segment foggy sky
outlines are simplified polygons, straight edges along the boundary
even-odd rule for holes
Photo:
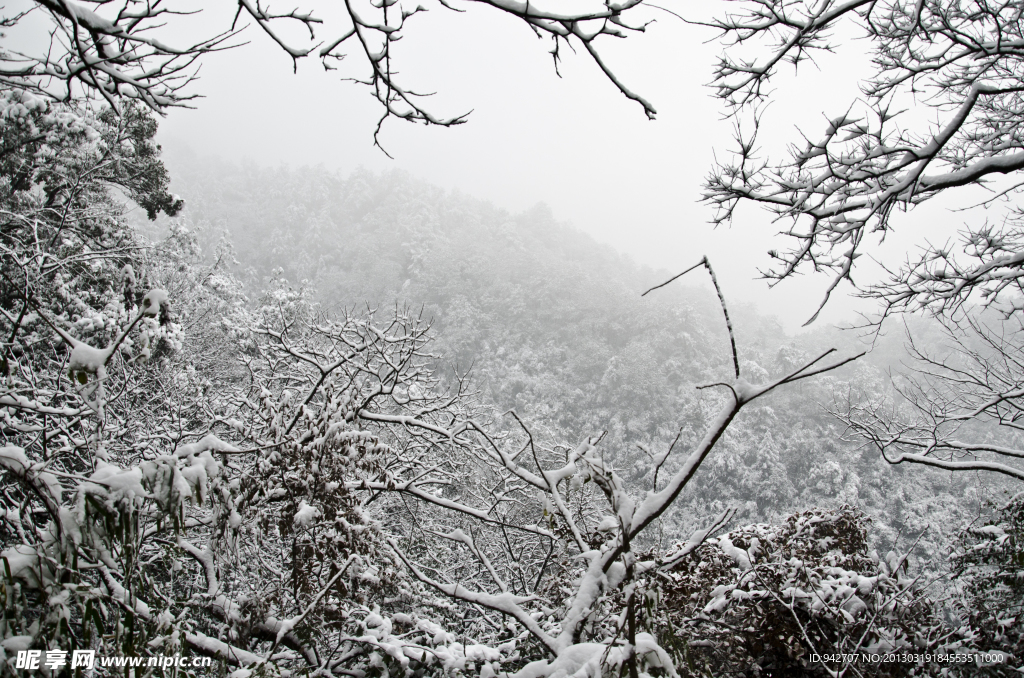
[[[161,123],[159,138],[170,159],[181,150],[263,165],[317,165],[347,173],[361,166],[374,170],[401,169],[441,187],[455,189],[517,212],[544,201],[559,218],[647,264],[677,272],[708,254],[729,297],[753,302],[794,330],[813,313],[828,282],[826,275],[804,276],[769,290],[757,269],[769,265],[767,250],[789,246],[765,213],[749,206],[740,209],[734,226],[715,230],[708,223],[712,211],[699,202],[703,180],[716,155],[727,156],[733,122],[723,119],[724,108],[707,86],[718,49],[712,31],[651,10],[656,22],[642,35],[598,41],[607,61],[626,84],[658,108],[657,121],[648,121],[639,106],[620,95],[586,54],[563,50],[560,79],[554,70],[546,41],[538,40],[526,26],[491,9],[471,6],[462,14],[436,7],[412,19],[405,38],[394,49],[405,82],[422,91],[438,91],[428,104],[436,115],[457,115],[473,109],[466,124],[452,128],[433,128],[390,119],[380,138],[393,160],[372,145],[372,133],[381,110],[364,87],[341,81],[342,75],[365,75],[365,66],[353,55],[348,72],[326,73],[315,58],[303,59],[294,75],[291,60],[253,26],[244,32],[250,44],[206,57],[192,92],[202,95],[194,110],[173,110]],[[858,95],[856,76],[867,71],[863,42],[818,59],[819,70],[809,65],[776,80],[775,101],[766,112],[765,150],[778,157],[785,143],[797,141],[796,126],[815,136]],[[888,262],[895,263],[912,243],[926,237],[944,242],[963,219],[928,205],[895,219],[898,229],[887,241]],[[218,9],[204,6],[202,15],[173,29],[183,41],[226,28],[231,19],[230,5]],[[832,301],[818,323],[849,317],[854,304],[844,294]],[[700,8],[723,11],[722,5],[687,3],[676,8],[691,18]],[[874,276],[865,257],[859,280]]]

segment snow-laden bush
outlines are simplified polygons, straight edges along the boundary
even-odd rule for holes
[[[405,469],[420,476],[436,445],[402,434],[414,422],[409,407],[420,406],[418,421],[436,426],[453,419],[459,399],[435,392],[420,353],[426,338],[423,324],[398,315],[382,327],[362,318],[331,320],[286,291],[274,291],[254,313],[235,308],[221,344],[236,340],[244,374],[229,370],[197,372],[200,345],[187,344],[158,365],[139,361],[117,350],[144,318],[170,315],[156,309],[169,303],[163,291],[147,293],[112,343],[97,347],[75,339],[49,319],[69,348],[70,377],[51,377],[88,406],[73,413],[43,410],[58,431],[62,416],[94,419],[93,434],[75,447],[49,451],[41,445],[6,446],[0,455],[5,501],[3,544],[5,611],[3,631],[9,649],[95,649],[101,655],[207,654],[259,676],[319,668],[326,676],[353,672],[458,671],[515,653],[515,637],[488,645],[467,641],[461,616],[409,578],[367,507],[389,490],[422,491],[401,476]],[[311,367],[324,350],[337,351],[346,346],[327,373]],[[446,618],[463,633],[446,631]]]
[[[854,661],[831,661],[837,655],[855,656],[892,653],[915,654],[955,652],[954,643],[935,605],[926,597],[921,580],[908,574],[907,559],[892,552],[882,559],[867,545],[868,522],[860,512],[847,506],[836,509],[817,509],[789,516],[781,525],[753,524],[712,539],[649,581],[651,623],[682,660],[679,667],[684,674],[773,671],[778,675],[831,675],[837,671],[849,671]],[[945,668],[923,659],[893,666],[881,662],[856,664],[856,675],[906,675],[913,670],[925,673]]]
[[[1011,665],[1024,666],[1024,501],[1019,497],[1015,497],[984,525],[970,527],[963,531],[955,543],[951,557],[954,581],[959,591],[960,612],[969,625],[965,632],[970,635],[971,644],[988,652],[1007,654]],[[995,675],[1011,675],[1005,667],[995,666],[988,669]]]

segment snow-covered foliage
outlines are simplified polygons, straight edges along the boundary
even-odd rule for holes
[[[108,189],[118,176],[83,171],[65,186],[86,186],[92,193],[69,193],[61,219],[42,220],[54,202],[24,202],[12,216],[32,225],[31,238],[5,251],[5,316],[9,332],[2,455],[4,635],[21,647],[92,647],[108,654],[201,653],[258,674],[374,675],[519,671],[522,676],[598,675],[618,668],[631,674],[676,674],[668,653],[637,625],[637,577],[659,564],[658,557],[639,563],[631,547],[670,508],[742,407],[773,389],[825,370],[822,355],[756,386],[737,373],[719,385],[725,393],[702,439],[688,453],[674,447],[659,455],[659,468],[674,453],[681,457],[645,494],[630,493],[592,435],[575,447],[543,447],[513,412],[502,428],[489,419],[457,372],[442,379],[429,348],[429,323],[407,311],[326,314],[300,289],[278,279],[258,302],[248,305],[222,266],[231,253],[224,247],[211,266],[198,256],[195,233],[177,224],[166,241],[151,248],[128,227]],[[111,164],[103,139],[129,119],[99,116],[70,152]],[[143,202],[163,190],[161,167],[154,163],[149,188],[126,181],[123,190]],[[697,531],[689,547],[697,548],[710,528]]]
[[[938,609],[925,594],[925,580],[908,574],[907,558],[891,552],[882,558],[868,546],[865,516],[849,506],[833,510],[816,510],[789,516],[783,524],[759,524],[737,529],[706,543],[649,580],[651,625],[659,630],[659,637],[676,639],[672,647],[692,675],[707,669],[742,671],[752,669],[787,673],[805,671],[811,676],[847,671],[852,662],[812,660],[813,656],[901,653],[942,653],[963,651],[962,638],[949,632]],[[935,666],[924,661],[906,663],[900,670],[928,671]],[[870,666],[859,666],[857,670],[871,672]]]
[[[974,643],[1019,658],[1024,656],[1024,504],[1019,495],[1002,508],[995,518],[982,525],[971,526],[964,531],[954,546],[952,557],[954,580],[964,595],[959,599],[962,615],[969,620]]]
[[[500,419],[457,368],[445,366],[433,350],[430,323],[408,307],[327,313],[307,285],[291,286],[279,272],[254,301],[229,271],[233,251],[224,239],[204,256],[201,229],[175,220],[162,240],[151,244],[130,226],[116,193],[130,197],[151,216],[178,211],[152,143],[153,121],[133,109],[120,117],[8,95],[12,125],[30,135],[5,160],[0,334],[5,339],[0,407],[0,586],[4,603],[0,663],[13,661],[7,650],[92,648],[103,654],[205,654],[238,675],[400,676],[457,675],[596,678],[610,674],[675,678],[709,657],[745,670],[801,661],[808,651],[951,646],[932,608],[898,562],[869,556],[860,516],[848,510],[799,514],[780,527],[760,525],[716,536],[736,512],[724,511],[665,553],[654,545],[666,515],[720,445],[740,411],[768,394],[835,367],[828,354],[788,353],[776,362],[739,360],[733,335],[708,372],[719,395],[701,401],[701,417],[669,445],[643,444],[649,467],[625,480],[605,434],[588,435],[577,445],[545,444],[514,410]],[[787,490],[780,446],[767,432],[711,470],[744,488],[763,485],[758,503]],[[779,643],[737,650],[730,626],[751,642],[766,628],[787,629]],[[628,365],[611,364],[599,383],[635,394]],[[60,118],[69,132],[41,134]],[[975,632],[962,647],[986,647]]]
[[[151,216],[176,213],[182,202],[166,192],[167,177],[152,140],[156,123],[130,106],[118,116],[74,105],[54,105],[15,90],[0,94],[5,151],[0,169],[0,208],[4,218],[0,292],[4,341],[2,348],[2,522],[0,529],[4,600],[3,636],[28,639],[18,646],[69,649],[84,647],[133,651],[160,629],[167,632],[149,650],[158,652],[163,641],[171,647],[183,639],[181,627],[172,628],[159,597],[152,606],[142,594],[153,587],[146,538],[165,539],[166,526],[180,532],[187,506],[202,499],[221,474],[221,463],[209,454],[220,444],[202,444],[175,449],[197,401],[171,394],[167,362],[181,346],[182,332],[163,293],[142,292],[186,261],[174,255],[176,237],[152,251],[127,227],[118,194],[129,196]]]

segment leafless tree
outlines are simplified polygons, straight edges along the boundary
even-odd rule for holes
[[[743,407],[779,387],[834,369],[853,358],[827,363],[831,350],[772,380],[754,385],[742,375],[730,324],[731,376],[714,386],[725,394],[701,441],[641,497],[631,495],[599,450],[600,436],[589,437],[573,450],[541,448],[524,426],[519,437],[503,434],[479,421],[463,382],[445,391],[428,352],[428,324],[410,314],[329,317],[308,304],[300,292],[284,287],[272,291],[256,311],[238,307],[224,322],[245,369],[218,374],[189,369],[145,376],[120,348],[137,325],[158,315],[167,292],[155,289],[143,298],[133,317],[102,350],[75,338],[36,301],[31,306],[72,351],[50,377],[67,403],[59,408],[41,401],[53,392],[31,389],[36,370],[20,366],[26,379],[3,396],[9,442],[0,452],[0,477],[6,510],[3,561],[24,595],[4,633],[27,642],[38,634],[21,621],[54,602],[82,610],[82,633],[125,615],[148,634],[147,648],[178,647],[250,668],[312,670],[326,676],[352,675],[353,667],[375,666],[383,652],[402,665],[474,660],[497,663],[516,661],[515,639],[533,642],[540,657],[523,676],[543,676],[584,660],[592,677],[614,666],[636,678],[644,667],[669,665],[671,661],[654,637],[638,628],[637,577],[656,568],[673,567],[730,517],[728,512],[670,553],[637,558],[635,543],[677,499]],[[457,623],[479,642],[465,646],[427,617],[414,618],[393,608],[412,598],[420,615],[433,596],[458,611]],[[51,596],[68,578],[91,582],[86,599]],[[54,456],[53,444],[78,435],[83,419],[97,432]],[[674,445],[657,456],[658,470],[678,451]],[[65,643],[71,634],[66,625],[51,632]]]
[[[586,439],[557,466],[543,462],[531,436],[519,450],[508,452],[493,444],[483,448],[496,471],[518,482],[525,491],[541,498],[549,518],[548,535],[563,534],[569,553],[583,559],[581,575],[558,602],[547,601],[555,609],[532,616],[528,605],[542,592],[532,587],[515,596],[473,542],[462,534],[456,535],[492,576],[479,590],[463,584],[464,579],[437,579],[407,555],[404,546],[393,539],[389,543],[416,578],[448,597],[500,612],[519,622],[551,657],[532,663],[519,674],[529,676],[561,675],[565,671],[593,675],[606,669],[636,677],[643,666],[656,666],[667,658],[652,637],[641,633],[637,621],[641,604],[635,584],[642,573],[674,566],[731,517],[728,511],[671,552],[640,560],[634,548],[647,529],[671,507],[743,407],[777,388],[831,370],[857,357],[825,363],[834,350],[828,350],[792,371],[762,384],[752,384],[742,375],[731,324],[722,294],[706,257],[684,273],[703,266],[711,276],[725,316],[731,349],[731,375],[727,380],[701,388],[721,388],[726,392],[719,411],[709,422],[702,438],[683,458],[675,471],[659,485],[657,472],[676,451],[676,444],[655,456],[654,485],[641,497],[633,497],[599,450],[600,435]],[[580,490],[580,480],[593,483],[604,497],[585,512],[575,510],[574,501]],[[504,490],[487,503],[493,506],[507,499]],[[473,517],[472,511],[462,510],[463,515]]]
[[[7,32],[16,30],[30,12],[43,12],[53,21],[48,42],[28,52],[0,49],[0,83],[63,100],[85,93],[102,97],[112,107],[119,98],[139,99],[157,112],[189,103],[197,94],[187,87],[195,76],[197,60],[205,54],[238,46],[245,38],[246,20],[257,27],[294,61],[314,55],[331,71],[347,56],[361,59],[363,74],[348,79],[367,86],[384,111],[376,129],[389,117],[442,126],[461,124],[468,114],[441,117],[424,105],[425,95],[401,80],[395,46],[407,33],[407,22],[415,15],[428,10],[423,5],[392,0],[344,0],[344,20],[338,25],[326,23],[313,11],[277,12],[258,0],[238,0],[234,21],[191,43],[173,44],[167,36],[189,13],[178,4],[142,0],[36,0],[32,9],[21,13],[5,12],[0,19]],[[487,6],[526,24],[540,38],[549,39],[556,70],[564,48],[581,47],[622,94],[641,105],[647,117],[653,118],[656,110],[648,101],[628,88],[606,63],[598,50],[597,38],[606,36],[622,38],[645,29],[647,24],[633,18],[645,0],[592,0],[570,10],[553,3],[524,3],[512,0],[465,0]],[[441,10],[465,11],[447,0],[438,0]],[[296,27],[308,38],[294,37]]]
[[[737,149],[731,159],[718,165],[707,178],[705,200],[716,209],[715,223],[729,222],[739,204],[750,201],[773,212],[794,244],[788,250],[770,253],[776,263],[765,275],[776,282],[806,268],[829,271],[833,279],[822,305],[841,280],[852,281],[854,260],[869,252],[869,235],[893,228],[893,210],[907,210],[950,189],[979,185],[992,192],[988,202],[1016,195],[1022,186],[1018,173],[1024,166],[1024,9],[1019,2],[972,0],[750,0],[737,3],[741,8],[707,24],[718,30],[727,48],[715,70],[712,84],[737,120]],[[927,307],[942,311],[958,305],[976,289],[992,301],[998,292],[1017,284],[1023,259],[1017,221],[974,226],[965,233],[960,251],[930,245],[893,273],[893,279],[860,291],[882,301],[885,312]],[[830,116],[823,133],[806,136],[790,147],[787,158],[779,160],[759,156],[757,132],[772,77],[787,63],[795,66],[836,48],[838,31],[859,31],[871,49],[873,71],[861,84],[862,98]],[[904,108],[924,106],[929,114],[909,120]],[[758,56],[748,60],[750,46]]]
[[[893,379],[894,397],[879,397],[857,402],[847,392],[832,407],[833,414],[846,423],[851,432],[875,446],[890,464],[913,463],[954,471],[988,471],[1024,481],[1024,352],[1024,335],[1019,314],[1006,318],[991,311],[965,315],[957,319],[944,317],[944,345],[925,348],[908,332],[908,347],[912,360],[908,373]]]
[[[924,244],[879,281],[859,286],[858,294],[880,301],[880,314],[868,321],[877,328],[891,314],[926,309],[946,326],[947,345],[937,354],[910,337],[910,374],[894,379],[895,397],[856,402],[849,393],[840,398],[833,411],[854,432],[879,448],[890,463],[912,462],[954,470],[988,470],[1021,479],[1020,452],[1012,432],[1019,426],[1017,392],[1021,385],[1019,317],[1024,257],[1020,209],[1013,201],[1024,186],[1019,174],[1024,167],[1024,8],[1017,2],[906,0],[752,0],[738,3],[741,9],[711,22],[729,48],[717,65],[712,82],[736,122],[738,148],[729,160],[717,166],[706,180],[705,201],[715,208],[715,223],[729,222],[742,202],[760,205],[774,214],[793,244],[786,250],[769,252],[775,263],[765,275],[776,282],[808,269],[828,272],[833,279],[820,305],[843,280],[854,283],[854,261],[871,250],[871,241],[895,227],[894,212],[908,210],[948,190],[974,186],[990,193],[979,205],[1002,205],[999,217],[966,226],[955,243]],[[760,156],[758,135],[771,80],[785,63],[797,66],[841,45],[835,36],[859,33],[871,47],[872,71],[859,85],[863,96],[831,115],[822,134],[803,136],[781,161]],[[1005,321],[977,312],[977,303],[1000,310]]]

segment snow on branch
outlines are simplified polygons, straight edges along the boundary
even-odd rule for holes
[[[894,397],[859,398],[853,393],[836,394],[829,411],[847,426],[847,434],[878,449],[889,464],[914,463],[954,471],[984,470],[1022,481],[1024,474],[1020,464],[1024,451],[1016,444],[1024,398],[1024,378],[1019,317],[1005,317],[993,309],[973,309],[959,317],[943,319],[943,340],[935,347],[924,348],[907,327],[907,348],[911,358],[903,373],[893,374]]]
[[[494,594],[462,584],[456,574],[466,568],[445,569],[442,562],[429,567],[446,578],[434,577],[392,538],[388,542],[407,568],[420,581],[454,599],[497,610],[518,620],[555,658],[529,664],[520,675],[547,676],[570,664],[579,670],[591,660],[576,661],[584,655],[593,659],[596,667],[614,665],[634,673],[641,662],[655,661],[647,655],[662,656],[656,644],[646,649],[647,636],[635,626],[638,606],[635,589],[640,574],[659,567],[672,567],[701,546],[709,535],[723,527],[734,513],[728,509],[706,528],[695,531],[688,542],[669,553],[638,564],[632,545],[675,502],[744,405],[782,386],[835,369],[860,356],[822,364],[834,351],[827,351],[765,384],[753,385],[741,376],[732,329],[717,280],[713,280],[729,327],[735,378],[724,383],[731,395],[708,425],[701,441],[694,447],[662,489],[650,488],[643,497],[633,498],[613,468],[603,458],[598,448],[599,438],[589,438],[572,451],[566,450],[564,464],[543,458],[526,423],[512,412],[524,435],[520,450],[512,455],[485,435],[485,458],[540,495],[553,531],[572,537],[584,565],[569,597],[558,607],[542,613],[558,633],[551,634],[537,623],[538,615],[529,613],[525,606],[532,603],[543,610],[546,602],[528,589],[519,598],[510,592],[491,560],[482,553],[480,537],[469,538],[462,529],[433,533],[446,540],[465,543],[490,577],[473,580],[497,585],[500,593]],[[592,481],[605,497],[607,514],[587,520],[584,513],[570,506],[566,498],[577,487],[576,478]],[[528,471],[518,459],[528,450],[534,464]],[[711,270],[706,258],[697,263]],[[399,485],[393,486],[392,492],[406,491]]]
[[[1024,27],[1018,3],[1005,0],[996,3],[812,2],[805,0],[785,0],[778,2],[742,1],[740,10],[706,23],[718,31],[724,46],[755,45],[753,58],[724,51],[711,83],[737,120],[733,156],[713,169],[705,182],[704,200],[715,209],[714,223],[729,223],[741,203],[754,203],[774,214],[791,246],[770,252],[774,265],[763,274],[776,283],[806,269],[829,272],[833,280],[821,303],[844,281],[853,285],[854,262],[895,226],[894,215],[951,190],[976,185],[1003,199],[1020,191],[1019,173],[1024,167],[1024,134],[1019,112],[1024,90],[1017,65]],[[796,66],[820,53],[841,50],[836,30],[845,25],[860,32],[873,49],[873,70],[860,84],[865,97],[826,115],[823,134],[801,134],[784,159],[763,158],[758,147],[762,121],[767,119],[768,83],[785,62]],[[975,267],[955,265],[945,249],[928,246],[924,256],[893,271],[892,281],[859,290],[885,302],[885,313],[926,305],[945,310],[963,300],[975,286],[989,294],[1004,285],[986,274],[986,253]],[[906,109],[923,106],[934,112],[934,120],[906,121]],[[1020,267],[1007,260],[1005,273]],[[971,241],[963,250],[971,258]]]
[[[450,597],[486,607],[510,616],[517,620],[551,651],[557,653],[559,648],[554,639],[544,632],[532,617],[521,607],[523,603],[530,602],[534,598],[517,596],[507,592],[496,595],[471,590],[457,583],[447,584],[435,581],[420,571],[393,539],[389,539],[388,543],[405,565],[418,579]]]
[[[291,60],[294,71],[300,60],[315,54],[327,71],[339,68],[346,57],[358,56],[362,68],[344,79],[364,85],[384,110],[373,135],[377,146],[383,121],[393,118],[446,127],[465,123],[468,113],[440,116],[424,103],[430,95],[404,83],[394,45],[409,33],[408,21],[428,8],[416,3],[343,1],[344,19],[325,23],[313,10],[274,11],[259,0],[237,0],[234,21],[193,42],[170,41],[169,34],[190,15],[204,11],[181,7],[179,3],[154,3],[143,0],[126,0],[119,6],[85,0],[36,0],[34,4],[48,15],[53,25],[47,44],[28,52],[6,51],[0,58],[0,83],[61,101],[97,96],[116,109],[121,99],[135,99],[159,113],[176,106],[187,106],[198,94],[189,86],[196,77],[201,57],[242,45],[247,19]],[[571,11],[558,5],[487,0],[467,0],[496,10],[552,41],[551,51],[557,70],[561,47],[582,46],[607,79],[623,96],[639,104],[649,119],[655,116],[654,106],[626,86],[598,51],[597,39],[603,36],[619,38],[645,31],[646,23],[629,20],[644,9],[644,0],[613,2],[589,0]],[[32,28],[25,15],[8,13],[0,19],[9,31]],[[445,0],[440,0],[441,9],[461,11]],[[317,37],[322,31],[332,36],[325,41]]]

